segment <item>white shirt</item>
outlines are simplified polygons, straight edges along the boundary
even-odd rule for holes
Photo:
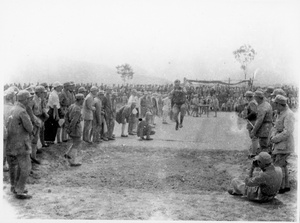
[[[58,92],[55,90],[54,90],[50,93],[47,106],[52,107],[50,108],[54,108],[54,105],[56,105],[56,106],[59,110],[60,106]]]

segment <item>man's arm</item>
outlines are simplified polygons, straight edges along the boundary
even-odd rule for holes
[[[257,135],[256,134],[258,130],[261,126],[265,117],[266,113],[267,112],[261,109],[258,109],[256,122],[255,122],[252,132],[253,135]]]
[[[26,111],[22,111],[20,114],[20,118],[22,122],[22,124],[26,131],[30,134],[32,134],[33,128],[33,126],[29,116],[27,112]]]
[[[251,186],[249,187],[255,186],[259,186],[263,184],[266,184],[267,182],[265,177],[263,173],[260,173],[258,176],[254,177],[247,177],[245,180],[246,187],[247,186]]]
[[[282,132],[278,133],[276,132],[271,135],[271,142],[274,143],[278,143],[285,140],[290,136],[293,134],[294,128],[294,118],[292,114],[288,114],[284,119],[284,127]]]

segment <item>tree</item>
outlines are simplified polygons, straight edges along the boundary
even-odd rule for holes
[[[117,71],[117,73],[121,75],[121,77],[125,84],[126,80],[131,79],[133,78],[133,74],[134,74],[133,70],[130,65],[126,63],[127,64],[119,65],[116,67]]]
[[[234,55],[236,60],[241,64],[241,69],[244,71],[245,77],[246,80],[246,70],[248,65],[253,61],[256,54],[255,50],[249,45],[246,44],[240,47],[240,48],[233,52]]]

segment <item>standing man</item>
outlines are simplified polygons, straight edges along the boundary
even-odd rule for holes
[[[219,101],[215,94],[212,96],[212,102],[211,103],[215,113],[215,116],[213,117],[217,117],[217,112],[219,109]]]
[[[128,104],[129,105],[131,106],[132,103],[135,103],[136,106],[135,107],[132,111],[129,118],[128,123],[128,134],[131,135],[135,135],[136,133],[137,124],[138,110],[137,106],[139,102],[139,99],[137,95],[137,92],[134,88],[131,93],[131,96],[129,97]]]
[[[254,93],[250,91],[247,91],[245,94],[246,100],[248,101],[248,105],[245,108],[245,118],[248,122],[247,125],[247,129],[249,133],[249,135],[251,139],[252,144],[251,143],[249,158],[252,158],[258,155],[259,143],[259,141],[257,137],[256,136],[252,136],[252,139],[251,136],[251,132],[256,121],[257,115],[257,102],[253,99]]]
[[[31,162],[30,158],[31,150],[31,141],[30,137],[33,130],[33,126],[30,117],[26,111],[26,107],[31,99],[32,97],[27,90],[21,90],[17,95],[17,101],[16,105],[12,108],[7,130],[8,130],[7,147],[7,159],[9,166],[10,177],[11,191],[15,194],[17,199],[30,199],[32,196],[28,194],[26,188],[25,190],[25,185],[31,169]]]
[[[64,157],[68,159],[70,166],[79,166],[82,164],[76,159],[78,159],[77,154],[81,146],[81,140],[82,130],[81,121],[82,119],[81,108],[83,104],[84,100],[84,95],[82,94],[76,94],[75,99],[76,97],[76,102],[70,106],[67,113],[65,117],[65,121],[67,133],[68,133],[72,140],[72,144],[64,156]]]
[[[270,152],[269,141],[269,137],[270,131],[272,127],[272,109],[271,105],[267,102],[262,91],[257,90],[254,94],[254,98],[258,105],[257,108],[257,118],[250,134],[250,137],[258,137],[259,141],[259,145],[260,147],[258,151],[256,152]]]
[[[7,126],[9,119],[10,114],[16,100],[16,95],[18,91],[18,89],[14,87],[9,87],[4,93],[4,107],[3,111],[4,117],[3,127],[4,127],[3,131],[4,135],[3,140],[4,138],[3,147],[3,169],[6,173],[9,170],[6,163],[6,157],[7,131]]]
[[[294,128],[294,123],[295,121],[293,112],[289,108],[287,104],[287,98],[281,95],[277,95],[273,102],[277,111],[277,117],[274,126],[271,131],[270,142],[273,143],[273,149],[272,153],[275,166],[281,167],[283,174],[282,183],[280,188],[279,193],[284,193],[290,190],[289,179],[288,175],[287,160],[288,156],[294,151],[294,140],[293,136]]]
[[[97,87],[93,86],[92,86],[90,90],[90,92],[85,98],[83,103],[83,107],[82,111],[84,123],[83,132],[83,141],[87,142],[88,143],[92,143],[91,139],[91,135],[93,116],[94,116],[93,113],[96,109],[94,105],[94,97],[96,97],[98,91]]]
[[[103,121],[103,117],[104,113],[102,110],[102,106],[101,95],[104,95],[104,91],[100,90],[97,94],[97,95],[94,99],[94,103],[95,109],[93,121],[93,142],[98,143],[102,142],[101,137],[101,132]]]
[[[183,121],[186,111],[186,102],[187,98],[186,97],[187,93],[185,88],[180,86],[180,80],[175,80],[174,84],[174,88],[171,93],[173,108],[172,107],[174,117],[176,124],[175,129],[178,130],[178,127],[181,128],[183,127]],[[178,116],[180,112],[180,122],[179,124]]]
[[[54,143],[57,132],[57,130],[59,126],[58,122],[60,118],[59,112],[60,108],[59,97],[58,93],[62,91],[63,86],[60,82],[57,82],[53,83],[53,89],[49,96],[47,107],[48,105],[49,109],[48,113],[49,117],[45,122],[45,133],[44,137],[45,141],[49,144],[53,144]]]
[[[110,140],[114,140],[113,135],[114,125],[115,123],[113,111],[113,107],[111,95],[112,93],[112,89],[109,85],[107,88],[107,90],[105,96],[102,102],[103,107],[105,111],[105,117],[108,130],[107,133],[107,139]]]
[[[40,124],[40,125],[39,129],[38,127],[36,132],[32,137],[32,152],[31,157],[32,159],[35,163],[40,164],[40,161],[36,159],[37,150],[38,152],[37,144],[40,137],[40,131],[42,127],[43,129],[43,121],[41,120],[44,115],[44,112],[42,108],[42,99],[46,90],[43,86],[36,86],[35,89],[35,94],[33,98],[33,104],[32,109],[33,113]]]
[[[74,90],[75,84],[72,82],[66,82],[65,84],[64,82],[64,87],[61,92],[59,96],[60,96],[60,103],[63,114],[66,114],[70,105],[74,103],[75,103],[75,96],[73,92]],[[68,138],[68,136],[66,132],[65,125],[63,124],[60,129],[61,129],[62,134],[62,140],[63,142],[67,142]],[[60,135],[59,132],[58,134]]]

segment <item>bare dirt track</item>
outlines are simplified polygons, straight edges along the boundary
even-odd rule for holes
[[[236,220],[261,221],[296,221],[296,155],[292,156],[290,160],[292,166],[291,175],[292,191],[282,195],[278,195],[276,200],[267,204],[260,204],[246,201],[242,198],[230,196],[226,191],[233,177],[245,178],[251,161],[247,159],[247,149],[250,143],[245,128],[245,123],[237,118],[234,113],[221,113],[216,117],[186,118],[183,129],[175,132],[174,123],[163,125],[157,119],[156,134],[153,141],[138,141],[137,137],[133,136],[127,139],[119,138],[120,132],[120,126],[116,125],[116,141],[92,145],[83,144],[82,153],[82,166],[74,168],[69,167],[63,156],[70,143],[58,144],[44,149],[40,157],[44,163],[37,167],[36,174],[30,177],[27,187],[34,198],[24,201],[16,200],[9,191],[9,184],[7,180],[7,174],[4,174],[4,198],[14,209],[14,217],[21,219],[86,219],[109,220],[189,220],[210,221],[219,220],[223,221]]]

